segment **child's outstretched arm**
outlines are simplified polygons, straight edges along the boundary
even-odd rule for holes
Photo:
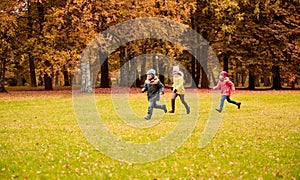
[[[141,91],[143,92],[141,93],[143,93],[148,90],[148,86],[145,82],[144,86]]]
[[[217,85],[213,87],[213,90],[220,89],[221,87],[220,81],[219,80]]]

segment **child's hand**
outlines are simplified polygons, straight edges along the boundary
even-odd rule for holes
[[[142,91],[143,94],[146,90],[145,88],[142,88],[141,92]]]
[[[164,91],[163,92],[162,90],[161,95],[164,95]]]

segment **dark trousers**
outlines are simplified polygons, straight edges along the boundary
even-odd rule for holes
[[[188,112],[189,108],[189,107],[187,103],[184,98],[184,94],[182,94],[172,93],[172,97],[171,102],[172,110],[175,111],[175,101],[177,97],[178,96],[179,96],[182,103],[185,107]]]

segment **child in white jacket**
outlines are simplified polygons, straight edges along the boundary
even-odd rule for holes
[[[179,96],[182,103],[185,106],[187,114],[191,113],[190,112],[190,108],[184,98],[185,91],[184,84],[184,73],[179,70],[179,66],[173,66],[173,79],[172,92],[172,96],[171,103],[172,109],[168,112],[170,113],[174,113],[175,111],[175,101],[177,97],[178,96]]]

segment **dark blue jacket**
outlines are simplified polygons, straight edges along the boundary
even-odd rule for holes
[[[160,99],[160,92],[164,93],[164,86],[156,76],[151,80],[148,80],[148,79],[145,81],[143,91],[147,91],[147,92],[148,101],[152,101],[151,102],[155,101],[159,101]]]

